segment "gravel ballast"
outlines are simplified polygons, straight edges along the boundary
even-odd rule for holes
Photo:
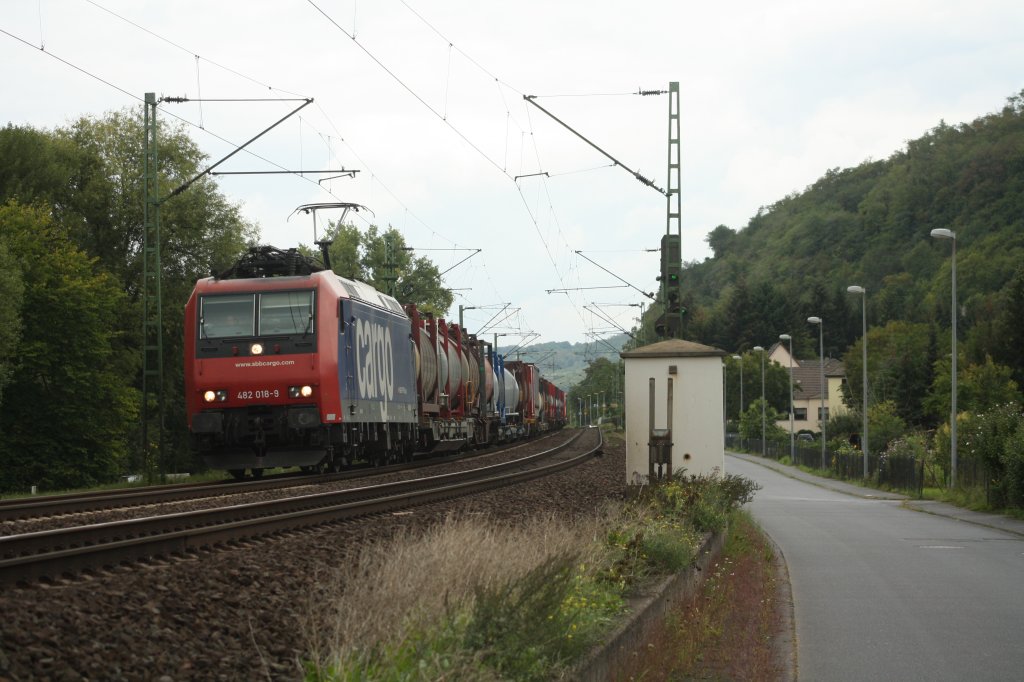
[[[0,589],[0,680],[181,680],[300,679],[300,663],[305,654],[303,631],[311,605],[321,599],[316,576],[328,574],[348,560],[362,543],[384,540],[400,529],[427,528],[452,514],[481,514],[511,523],[538,514],[582,515],[601,508],[607,499],[623,499],[625,455],[621,445],[605,445],[605,454],[571,470],[522,485],[416,509],[224,548],[187,557],[150,562],[56,584]]]

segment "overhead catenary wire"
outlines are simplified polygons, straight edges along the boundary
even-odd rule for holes
[[[274,92],[278,92],[289,97],[261,98],[197,98],[190,101],[248,101],[252,102],[265,101],[294,100],[298,101],[306,98],[294,92],[272,86],[259,79],[235,69],[207,58],[176,42],[100,4],[94,0],[86,0],[89,4],[127,24],[179,50],[188,54],[196,60],[198,86],[198,76],[199,62],[204,61],[224,71]],[[141,102],[142,98],[62,59],[57,58],[61,61]],[[168,111],[169,115],[185,123],[199,128],[221,141],[229,144],[233,143],[205,129],[201,119],[198,125]],[[378,183],[382,185],[389,195],[408,211],[408,207],[388,188],[377,178]],[[318,103],[317,108],[337,133],[337,128],[330,116]],[[269,161],[249,150],[245,150],[247,154],[268,162],[284,171],[284,167]],[[447,239],[414,215],[417,221],[437,236]],[[332,190],[325,188],[326,192],[335,198],[339,198]],[[369,169],[369,165],[357,157],[358,162]],[[359,220],[369,223],[364,216],[358,215]],[[7,33],[13,37],[20,40],[17,36]]]
[[[85,0],[90,4],[124,22],[184,52],[209,63],[214,66],[270,90],[280,92],[293,97],[304,97],[300,94],[277,88],[236,70],[209,59],[203,57],[197,53],[115,12],[93,0]]]
[[[235,76],[281,94],[276,97],[252,98],[178,98],[178,101],[261,102],[273,102],[297,100],[302,101],[307,99],[296,93],[271,86],[265,82],[234,69],[208,59],[169,39],[91,0],[86,0],[93,6],[137,29],[189,55],[190,59],[196,61],[197,77],[197,86],[199,86],[199,61],[205,61]],[[56,54],[44,50],[42,43],[38,46],[11,32],[0,28],[0,32],[35,50],[42,51],[49,57],[103,84],[140,103],[144,103],[144,99],[125,88]],[[438,232],[417,215],[385,184],[376,178],[379,185],[410,215],[434,236],[456,245],[455,241]],[[166,115],[184,124],[201,130],[211,137],[234,147],[240,147],[236,143],[206,128],[202,121],[198,123],[165,109]],[[241,171],[229,174],[258,174],[283,172],[302,176],[299,172],[293,171],[248,149],[242,149],[246,154],[269,164],[281,171]],[[317,108],[353,154],[358,157],[350,145],[341,135],[329,114],[318,103]],[[341,200],[331,189],[323,188],[332,197]],[[210,171],[210,175],[221,175],[230,173]],[[315,183],[319,186],[319,182],[309,178],[302,178],[308,182]],[[492,288],[497,289],[488,275]],[[360,215],[360,219],[368,223],[367,219]]]
[[[336,28],[356,43],[358,47],[403,88],[436,117],[440,119],[487,161],[504,175],[515,182],[515,178],[507,172],[507,165],[498,164],[494,159],[484,152],[447,118],[447,110],[440,112],[428,103],[393,71],[389,68],[365,46],[355,39],[354,34],[348,32],[323,9],[312,0],[306,0],[313,7]],[[557,276],[564,284],[564,280],[557,262],[553,256],[549,245],[541,232],[536,216],[531,210],[522,190],[517,183],[517,190],[524,205],[528,212]],[[449,51],[454,49],[465,55],[454,43],[410,7],[410,11],[415,15],[449,45]],[[498,78],[482,67],[474,60],[466,55],[471,62],[496,81],[501,82]],[[585,325],[579,305],[570,298],[570,302]],[[646,180],[637,173],[633,172],[636,177],[642,181]],[[645,183],[653,186],[649,180]],[[534,148],[536,153],[536,146],[534,142]]]
[[[567,285],[573,280],[578,280],[581,273],[578,259],[573,258],[572,251],[560,226],[551,199],[551,190],[545,180],[542,187],[537,188],[540,196],[528,198],[522,191],[517,191],[543,244],[549,260],[561,283]],[[532,141],[534,156],[539,158],[536,138],[531,131],[532,125],[525,129],[509,107],[506,98],[505,88],[515,91],[513,87],[495,76],[484,68],[453,41],[447,39],[411,7],[406,2],[402,2],[407,8],[441,37],[448,45],[449,61],[445,84],[446,91],[454,84],[452,80],[454,72],[452,62],[452,55],[460,55],[476,66],[496,84],[502,104],[505,108],[505,128],[504,163],[497,162],[469,137],[446,121],[449,126],[484,158],[497,168],[513,182],[512,171],[508,167],[509,143],[516,127],[521,131],[524,143],[521,148],[528,152],[526,145]],[[196,61],[197,79],[207,73],[201,71],[200,61],[205,61],[217,67],[271,90],[277,95],[288,92],[268,85],[264,79],[257,79],[201,56],[172,40],[167,39],[103,7],[93,0],[88,0],[90,4],[154,36],[172,46],[189,54],[189,58]],[[452,244],[459,243],[442,234],[428,224],[400,199],[392,188],[377,174],[371,172],[370,181],[373,186],[380,188],[399,204],[405,212],[407,217],[426,228],[431,235]],[[346,149],[342,152],[347,158],[350,151],[354,157],[358,157],[350,141],[339,134],[326,142],[329,153],[334,154],[331,142],[343,144]],[[486,263],[480,263],[478,269],[475,265],[472,270],[485,276],[492,287],[497,288],[492,280]],[[435,115],[442,119],[451,118],[451,112],[446,96],[446,104],[443,111],[437,112],[417,96]],[[337,125],[318,102],[316,109],[321,112],[337,133]],[[204,121],[200,120],[199,125],[177,115],[169,114],[185,123],[202,129]],[[551,174],[556,176],[578,172],[584,172],[614,165],[615,164],[588,169]],[[356,42],[355,23],[357,16],[354,7],[352,18],[353,26],[350,38]],[[307,119],[303,118],[304,123],[303,130],[316,127]],[[590,96],[609,96],[617,93],[590,93]],[[580,310],[573,298],[569,298],[580,315]],[[358,159],[363,166],[370,168],[364,159]],[[309,3],[324,15],[315,2]],[[215,138],[231,143],[218,135],[211,134]],[[545,194],[548,206],[541,205]],[[257,154],[246,151],[255,158],[262,158]],[[139,100],[136,96],[122,90],[134,99]],[[329,188],[325,187],[325,191],[336,196]],[[360,44],[360,48],[369,53],[365,46]],[[404,84],[412,95],[417,95]],[[552,233],[557,231],[557,235],[552,239]],[[563,254],[563,247],[567,247],[567,252]],[[281,168],[280,164],[274,164],[275,167]],[[105,81],[108,86],[113,84]],[[338,25],[339,30],[345,31]],[[278,96],[274,99],[283,99]]]
[[[349,38],[372,60],[403,88],[419,102],[454,132],[468,145],[504,175],[508,175],[499,164],[457,128],[448,121],[443,113],[439,112],[424,99],[376,56],[335,20],[313,0],[306,1],[342,33]]]

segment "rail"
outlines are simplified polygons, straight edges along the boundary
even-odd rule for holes
[[[220,508],[16,535],[0,538],[0,585],[72,575],[85,570],[100,569],[155,556],[183,555],[229,542],[260,537],[468,495],[542,477],[579,465],[601,450],[603,439],[599,429],[580,430],[565,442],[549,450],[505,463],[434,477]],[[597,432],[598,444],[582,453],[540,466],[541,461],[558,455],[575,443],[583,434]]]
[[[505,448],[489,448],[478,452],[453,454],[442,457],[420,459],[412,463],[354,469],[336,473],[309,475],[288,473],[253,481],[236,482],[232,480],[216,482],[190,483],[137,487],[114,490],[80,492],[34,498],[0,500],[0,522],[122,508],[182,501],[230,494],[255,492],[359,478],[431,466],[474,456],[499,452]],[[507,447],[518,447],[522,442],[516,442]]]

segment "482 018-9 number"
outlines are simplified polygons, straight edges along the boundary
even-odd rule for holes
[[[236,397],[240,400],[246,400],[261,399],[276,398],[280,397],[280,391],[277,389],[259,389],[261,390],[247,391],[239,391]]]

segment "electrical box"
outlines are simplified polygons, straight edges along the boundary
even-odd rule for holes
[[[650,433],[649,448],[649,479],[655,479],[662,480],[671,478],[672,444],[672,434],[671,429],[652,429]]]
[[[722,360],[726,353],[716,348],[679,339],[670,339],[620,354],[625,363],[626,459],[626,483],[633,486],[646,485],[678,475],[708,475],[724,472],[723,409],[723,381]]]

